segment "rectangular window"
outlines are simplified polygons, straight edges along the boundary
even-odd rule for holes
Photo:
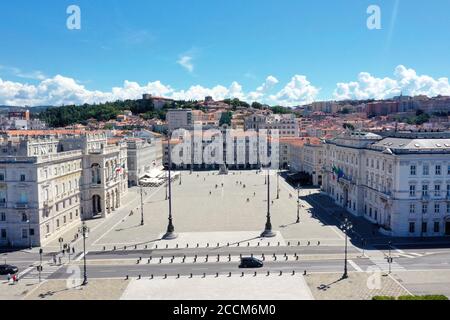
[[[439,185],[435,185],[435,193],[434,191],[435,197],[439,197],[440,196],[441,186]]]
[[[7,237],[7,233],[6,229],[1,229],[1,239],[6,239]]]
[[[415,197],[416,193],[416,186],[414,185],[410,185],[410,197]]]
[[[411,176],[415,176],[416,174],[416,165],[411,165],[410,170],[410,174]]]
[[[410,214],[414,214],[416,209],[416,208],[415,204],[410,204]]]
[[[414,222],[410,222],[409,225],[409,233],[414,234],[415,232],[415,224]]]
[[[440,212],[440,204],[438,203],[436,203],[434,207],[435,207],[434,210],[436,214],[439,214]]]
[[[0,221],[4,222],[5,220],[6,222],[6,214],[7,213],[4,212],[0,213]]]
[[[423,168],[423,175],[429,175],[429,167],[428,165],[424,165]]]
[[[428,185],[423,185],[422,188],[422,196],[428,196]]]
[[[22,237],[23,239],[27,239],[28,237],[28,229],[22,229]]]
[[[32,227],[29,231],[30,236],[34,236],[35,234],[34,230]]]
[[[427,222],[423,222],[422,224],[422,228],[421,232],[423,233],[427,233]]]
[[[434,233],[439,233],[440,231],[440,223],[438,222],[434,222]]]
[[[26,176],[23,174],[21,174],[20,177],[20,181],[23,182],[26,180]]]
[[[427,204],[423,204],[422,207],[422,214],[427,214],[428,212],[428,205]]]
[[[4,181],[5,180],[5,176],[4,173],[0,173],[0,181]]]
[[[442,172],[441,165],[436,165],[435,170],[435,174],[437,175],[441,175]]]

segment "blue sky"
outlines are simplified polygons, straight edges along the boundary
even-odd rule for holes
[[[417,0],[308,0],[135,0],[131,1],[117,0],[78,1],[52,0],[0,1],[0,104],[25,104],[29,105],[91,102],[136,96],[144,91],[175,97],[196,97],[209,93],[216,97],[235,96],[247,99],[256,99],[273,104],[295,105],[315,100],[371,97],[376,98],[388,97],[401,92],[408,94],[450,94],[450,87],[446,78],[450,72],[450,18],[450,2],[446,0],[421,1]],[[366,25],[368,5],[377,4],[381,9],[382,30],[369,30]],[[67,7],[73,4],[81,8],[81,30],[67,30]]]

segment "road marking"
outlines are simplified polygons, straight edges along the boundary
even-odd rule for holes
[[[349,263],[356,271],[361,272],[365,272],[352,260],[348,260]]]
[[[83,259],[85,255],[86,255],[90,252],[89,251],[85,251],[87,252],[80,254],[80,256],[74,260],[77,261],[81,261],[81,259]]]

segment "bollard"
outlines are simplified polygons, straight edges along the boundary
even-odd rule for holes
[[[137,245],[135,245],[135,251],[137,249]]]
[[[209,248],[209,244],[208,242],[206,247]]]
[[[145,249],[148,249],[148,245],[145,245]]]
[[[139,281],[141,279],[141,275],[139,275],[138,278]]]
[[[219,276],[219,273],[216,273],[216,278],[220,277]]]
[[[292,276],[295,276],[295,270],[294,271],[293,269]]]
[[[270,271],[267,271],[267,276],[270,276]]]
[[[319,240],[317,245],[320,246],[321,242]]]
[[[230,245],[230,243],[227,243],[227,247],[231,246]]]
[[[177,274],[177,278],[179,279],[180,278],[180,274]]]
[[[199,248],[199,244],[197,243],[196,247]]]
[[[299,256],[297,256],[296,259],[296,261],[299,261]]]
[[[113,250],[115,251],[116,250],[116,246],[114,246]]]
[[[193,278],[193,274],[191,272],[190,274],[190,278]]]
[[[267,246],[270,247],[270,242],[268,242]]]
[[[288,242],[288,246],[290,246],[290,242]]]
[[[248,241],[247,246],[248,247],[250,247],[250,243]]]
[[[221,247],[220,246],[220,243],[217,243],[217,248]]]
[[[167,279],[167,274],[165,274],[164,277],[164,279]]]
[[[260,247],[260,242],[259,243],[258,241],[257,246]]]
[[[186,248],[189,248],[189,244],[186,244]]]
[[[301,243],[300,242],[299,240],[297,245],[300,246]]]
[[[307,271],[305,269],[303,275],[306,276],[307,275]]]
[[[107,250],[106,249],[105,245],[104,247],[103,245],[103,251]]]
[[[156,243],[155,248],[156,249],[158,249],[158,245]]]
[[[280,276],[282,276],[283,272],[281,270],[280,272]]]
[[[307,245],[310,246],[310,241],[308,241]]]
[[[179,247],[179,245],[177,243],[176,246],[177,250]]]
[[[257,272],[254,272],[254,277],[258,276],[257,275]]]
[[[217,258],[217,262],[221,261],[220,260],[220,255],[218,255]]]
[[[154,279],[154,275],[152,274],[150,278],[150,279]]]
[[[278,242],[278,246],[280,246],[280,242]]]
[[[127,246],[124,246],[124,250],[128,249],[127,248]]]
[[[126,274],[126,279],[124,280],[129,280],[129,276],[127,275]]]
[[[242,272],[241,277],[244,277],[244,272]]]
[[[166,249],[168,249],[169,245],[167,243],[166,245]]]
[[[229,271],[229,276],[227,277],[231,277],[232,275],[231,271],[230,273]]]

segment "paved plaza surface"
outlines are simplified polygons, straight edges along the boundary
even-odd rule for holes
[[[169,299],[180,300],[254,300],[312,300],[313,297],[309,288],[302,276],[293,276],[289,275],[281,276],[274,275],[270,276],[258,275],[260,276],[253,276],[249,275],[242,277],[238,275],[234,275],[230,277],[225,276],[217,277],[212,276],[177,279],[173,277],[168,279],[164,279],[160,278],[152,280],[133,280],[120,298],[124,300],[165,300]]]
[[[140,196],[139,188],[131,188],[122,202],[122,207],[105,219],[86,221],[90,231],[86,243],[86,257],[89,282],[88,287],[68,290],[67,280],[82,275],[84,257],[81,237],[75,238],[79,225],[66,230],[62,236],[75,250],[74,254],[59,255],[60,245],[57,238],[44,247],[42,281],[38,281],[39,274],[36,268],[39,264],[38,248],[0,254],[0,258],[19,267],[21,282],[12,286],[3,281],[0,299],[119,299],[123,297],[127,299],[173,299],[175,295],[162,295],[150,288],[165,287],[160,292],[171,292],[176,283],[189,287],[203,285],[208,297],[226,298],[230,290],[245,281],[254,290],[277,280],[280,291],[261,291],[261,299],[368,299],[377,294],[403,294],[408,291],[414,294],[449,294],[450,251],[445,239],[395,239],[394,245],[387,247],[388,238],[380,235],[374,227],[362,218],[351,217],[316,189],[300,189],[300,223],[296,223],[297,217],[297,191],[282,178],[271,175],[270,208],[275,238],[260,238],[265,225],[267,212],[267,192],[266,177],[254,171],[239,171],[220,176],[215,172],[182,172],[181,185],[178,180],[173,183],[173,220],[178,239],[168,241],[160,239],[167,228],[168,208],[165,186],[144,189],[144,226],[141,225]],[[349,237],[348,260],[349,279],[339,281],[344,265],[344,235],[339,227],[346,216],[353,222],[354,228]],[[256,277],[253,270],[244,270],[244,277],[238,267],[241,256],[253,256],[264,261],[264,267],[257,270]],[[373,291],[365,283],[374,270],[383,275],[381,289]],[[390,254],[395,261],[389,265],[386,258]],[[291,289],[293,278],[298,289]],[[280,188],[280,196],[277,200],[277,184]],[[176,293],[183,299],[185,292]],[[53,260],[56,253],[59,259]]]

